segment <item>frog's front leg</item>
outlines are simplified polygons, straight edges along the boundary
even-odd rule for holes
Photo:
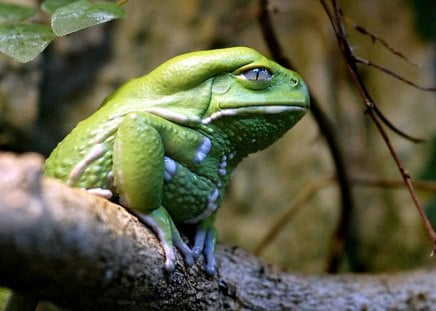
[[[162,196],[165,170],[164,157],[164,146],[159,132],[152,126],[147,114],[143,113],[129,113],[120,125],[115,136],[113,152],[113,169],[114,187],[120,198],[120,203],[140,213],[139,218],[152,228],[158,236],[166,257],[165,266],[166,270],[173,271],[175,267],[174,245],[182,252],[186,264],[190,265],[194,262],[191,251],[182,239],[171,217],[162,205]]]
[[[194,263],[194,259],[191,250],[183,240],[174,223],[165,208],[159,207],[158,209],[154,210],[149,213],[137,215],[140,220],[149,226],[157,235],[165,254],[165,269],[172,273],[175,269],[175,257],[173,245],[182,253],[185,262],[189,267]]]

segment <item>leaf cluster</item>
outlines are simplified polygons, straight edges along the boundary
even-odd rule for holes
[[[15,4],[0,2],[0,52],[23,63],[31,61],[36,57],[57,37],[67,35],[89,27],[116,19],[125,17],[125,12],[117,3],[106,1],[93,2],[86,0],[46,0],[41,3],[40,10],[32,7]],[[50,22],[44,23],[39,20],[50,20]]]

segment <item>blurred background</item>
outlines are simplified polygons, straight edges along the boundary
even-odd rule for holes
[[[34,61],[23,65],[0,54],[0,150],[20,152],[34,151],[47,156],[56,145],[79,121],[94,112],[106,96],[124,81],[146,73],[170,57],[189,51],[243,45],[253,47],[270,57],[257,20],[258,1],[162,0],[131,1],[122,6],[127,12],[126,18],[88,29],[56,40]],[[268,5],[277,34],[286,54],[306,80],[318,102],[330,120],[351,176],[365,176],[382,181],[400,181],[401,177],[376,128],[364,113],[364,105],[349,79],[329,22],[319,2],[303,0],[274,0]],[[315,183],[335,174],[331,154],[311,113],[268,150],[250,156],[235,172],[224,203],[218,215],[217,224],[221,243],[238,245],[248,250],[254,250],[267,233],[292,205],[296,197]],[[334,272],[372,272],[405,270],[434,264],[435,259],[429,257],[431,244],[409,194],[404,187],[390,188],[353,182],[351,186],[354,203],[345,238],[345,249]],[[426,87],[436,86],[436,2],[432,0],[409,1],[403,0],[362,0],[358,1],[339,1],[347,18],[378,36],[419,66],[413,66],[346,24],[353,51],[356,55],[389,68],[405,78]],[[389,137],[413,180],[436,180],[436,93],[421,91],[371,68],[360,66],[366,85],[384,115],[403,131],[425,139],[424,143],[416,144],[388,131]],[[286,270],[308,273],[325,273],[333,250],[332,239],[338,225],[341,206],[338,185],[334,182],[326,182],[313,191],[311,199],[299,205],[286,225],[258,256]],[[418,195],[436,226],[436,190],[418,191]],[[36,5],[38,1],[9,1]]]

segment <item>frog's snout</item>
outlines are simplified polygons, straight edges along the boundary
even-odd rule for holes
[[[298,76],[298,77],[293,76],[289,78],[289,82],[290,92],[294,94],[294,99],[295,99],[294,103],[303,108],[308,109],[309,109],[310,103],[310,96],[308,88],[305,82],[302,78]]]

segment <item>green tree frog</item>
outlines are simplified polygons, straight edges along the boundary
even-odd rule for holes
[[[233,170],[243,158],[272,144],[294,125],[308,111],[309,99],[307,87],[299,75],[271,61],[255,50],[244,46],[222,49],[194,52],[178,56],[167,61],[146,75],[126,82],[105,99],[101,106],[93,115],[79,123],[55,149],[45,163],[44,174],[59,179],[70,186],[86,189],[90,192],[118,202],[130,210],[134,210],[137,216],[156,233],[165,254],[165,269],[172,272],[175,268],[175,248],[180,251],[187,265],[191,265],[203,253],[206,262],[205,271],[212,276],[216,270],[214,253],[217,234],[213,225],[215,216],[220,205]],[[183,224],[194,224],[196,233],[190,246],[182,238],[177,227]]]

